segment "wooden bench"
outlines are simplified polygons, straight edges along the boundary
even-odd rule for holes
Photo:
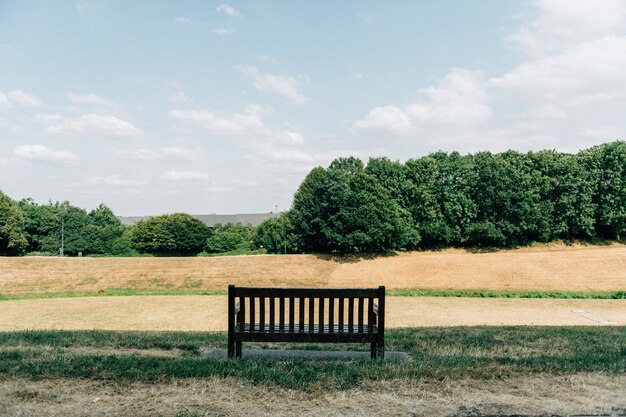
[[[371,343],[371,358],[384,358],[385,287],[356,289],[280,288],[237,287],[229,284],[228,291],[228,357],[242,357],[242,342],[363,343]]]

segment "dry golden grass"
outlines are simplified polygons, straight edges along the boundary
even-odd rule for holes
[[[343,287],[356,287],[385,285],[390,289],[433,289],[527,291],[610,291],[623,290],[626,286],[626,245],[613,244],[609,246],[553,245],[487,253],[472,253],[461,250],[447,250],[439,252],[414,252],[370,259],[343,258],[309,255],[268,255],[196,258],[0,258],[0,294],[15,295],[85,291],[105,291],[116,288],[125,288],[135,290],[225,290],[229,283],[246,286]]]
[[[17,300],[0,302],[0,331],[40,329],[88,330],[92,329],[113,330],[145,330],[212,331],[225,331],[227,327],[227,298],[223,296],[166,296],[118,297],[99,297]],[[593,321],[573,313],[572,310],[585,310],[605,320],[611,320],[616,325],[626,325],[626,302],[621,300],[558,299],[461,298],[426,297],[387,297],[386,323],[388,327],[466,326],[485,325],[495,326],[506,325],[543,325],[547,326],[566,325],[599,325]]]
[[[618,415],[626,412],[626,377],[597,374],[575,374],[564,376],[535,375],[495,380],[394,381],[371,382],[347,391],[317,392],[310,393],[274,387],[255,386],[238,380],[228,379],[192,379],[167,382],[119,384],[112,382],[55,379],[34,381],[16,378],[0,380],[0,415],[23,416],[105,416],[113,415],[160,416],[192,415],[205,416],[291,416],[297,408],[297,414],[304,416],[400,416],[423,415],[431,416],[506,415]]]

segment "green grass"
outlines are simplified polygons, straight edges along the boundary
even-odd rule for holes
[[[503,291],[481,290],[431,290],[409,289],[394,289],[386,291],[388,296],[428,297],[459,297],[482,298],[541,298],[564,299],[626,299],[626,291],[588,292],[558,291]],[[204,290],[192,289],[202,285],[197,281],[187,281],[182,285],[188,289],[175,289],[141,290],[130,288],[109,288],[103,291],[73,291],[6,295],[0,294],[0,301],[9,300],[86,297],[113,296],[143,296],[166,295],[227,295],[227,290]]]
[[[562,374],[581,372],[606,372],[620,375],[626,372],[626,327],[455,327],[389,330],[385,337],[387,350],[408,352],[412,359],[406,362],[378,361],[249,360],[205,359],[199,353],[202,347],[226,348],[226,335],[222,333],[72,331],[32,331],[0,333],[0,375],[33,378],[70,378],[125,381],[156,381],[195,377],[230,377],[258,384],[272,385],[301,390],[350,388],[364,381],[431,378],[441,380],[449,378],[503,378],[516,375],[537,373]],[[115,354],[119,348],[181,350],[183,354],[173,357],[161,357]],[[368,345],[305,345],[310,348],[341,350],[367,350]],[[244,348],[253,347],[278,348],[303,348],[298,344],[280,344],[262,345],[244,344]],[[110,353],[89,352],[89,348],[110,348]],[[70,347],[88,348],[74,353]]]

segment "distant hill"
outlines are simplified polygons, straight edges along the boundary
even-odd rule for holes
[[[257,226],[265,220],[277,216],[274,212],[267,213],[257,213],[241,214],[225,215],[217,214],[195,215],[191,216],[205,223],[209,227],[215,226],[216,224],[239,223],[246,225]],[[124,225],[133,225],[152,216],[119,216],[119,218]]]

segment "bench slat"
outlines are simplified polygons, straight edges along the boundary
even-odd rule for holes
[[[341,289],[313,288],[269,288],[247,287],[236,287],[235,292],[236,296],[260,297],[260,296],[271,297],[300,297],[307,298],[311,297],[318,298],[322,297],[326,298],[333,297],[338,298],[342,297],[346,298],[351,297],[363,297],[365,298],[378,296],[377,289],[365,288],[358,288],[354,289],[348,288]]]
[[[345,313],[344,308],[344,298],[339,298],[338,307],[338,321],[340,332],[343,332],[344,322],[344,317]]]
[[[279,329],[282,333],[285,329],[285,298],[280,296],[279,301]]]
[[[368,333],[372,333],[375,320],[375,316],[373,310],[374,303],[374,299],[370,297],[368,300]]]
[[[304,328],[305,322],[304,317],[305,319],[305,307],[304,298],[300,296],[299,301],[299,332],[304,332]]]
[[[289,332],[292,333],[295,331],[294,325],[295,311],[295,300],[292,296],[289,299]]]
[[[240,309],[240,311],[238,315],[238,321],[240,325],[243,325],[245,322],[245,302],[246,298],[244,297],[239,297]]]
[[[255,305],[255,297],[249,297],[250,303],[250,323],[253,323],[253,330],[255,330],[254,327],[256,322]]]
[[[329,326],[329,330],[331,333],[334,332],[334,309],[335,299],[331,297],[330,299],[329,297],[329,318],[328,322]]]
[[[315,304],[314,300],[316,300],[312,297],[308,299],[308,319],[309,329],[311,329],[311,326],[314,322],[314,308]]]
[[[359,333],[363,333],[364,321],[364,299],[362,298],[358,298],[358,331]]]
[[[348,326],[349,332],[353,332],[354,326],[354,298],[349,298],[348,303]]]
[[[265,298],[263,297],[259,297],[259,331],[264,333],[265,329]]]
[[[270,316],[269,321],[270,325],[269,331],[274,333],[275,329],[275,298],[270,296],[269,300],[270,312]]]
[[[316,333],[320,334],[341,333],[340,325],[334,324],[332,330],[328,324],[323,325],[320,333],[320,327],[317,323],[310,327],[308,324],[304,324],[304,333]],[[260,332],[258,324],[255,324],[255,331],[250,331],[251,327],[249,323],[245,323],[245,331],[241,332],[241,326],[238,322],[235,327],[235,333],[250,333],[256,334],[261,333],[290,333],[277,331],[273,332],[264,331],[266,332]],[[358,329],[358,325],[354,325],[352,332],[349,331],[349,325],[344,325],[343,332],[346,333],[354,333],[369,334],[369,331],[359,332]],[[373,325],[372,328],[372,333],[376,333],[377,326]],[[275,323],[275,328],[279,328],[278,327]]]
[[[325,299],[323,298],[319,298],[319,320],[318,322],[319,326],[323,326],[325,322],[324,318],[325,308],[324,303],[325,305]]]

